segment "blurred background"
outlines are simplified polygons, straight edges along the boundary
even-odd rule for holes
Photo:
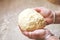
[[[0,0],[0,40],[32,40],[28,38],[22,34],[18,27],[17,21],[18,15],[22,10],[28,8],[41,7],[46,7],[47,8],[55,11],[56,10],[60,10],[60,5],[56,5],[51,3],[46,0]],[[60,36],[60,24],[53,24],[46,26],[46,28],[50,29],[50,31],[58,37]]]

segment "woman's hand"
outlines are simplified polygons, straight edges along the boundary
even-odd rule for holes
[[[24,35],[31,39],[38,40],[38,39],[41,40],[39,39],[44,39],[49,35],[54,35],[47,29],[39,29],[31,32],[23,31],[21,30]]]
[[[47,36],[52,34],[49,30],[44,28],[45,29],[40,29],[30,32],[25,31],[21,30],[24,35],[30,38],[35,40],[38,39],[43,39],[47,37]],[[53,14],[51,13],[54,13],[50,10],[42,7],[38,7],[36,8],[32,8],[42,15],[45,19],[47,25],[53,23]],[[21,29],[21,28],[20,27],[20,29]]]
[[[53,23],[53,11],[50,10],[46,8],[42,7],[41,7],[32,8],[38,12],[39,13],[44,17],[47,24],[49,24]]]
[[[44,29],[38,29],[40,30],[36,30],[32,32],[22,31],[23,34],[32,39],[37,39],[38,38],[42,39],[48,34],[50,34],[50,31],[47,30],[47,31]],[[52,11],[46,8],[42,7],[38,7],[36,8],[32,8],[35,10],[39,13],[44,17],[47,24],[47,25],[52,23],[53,21],[53,16]]]

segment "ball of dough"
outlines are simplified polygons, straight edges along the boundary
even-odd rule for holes
[[[18,24],[21,29],[27,31],[33,31],[39,29],[44,28],[45,24],[45,22],[43,16],[39,13],[37,12],[33,9],[27,8],[29,9],[26,9],[19,14],[18,19]]]

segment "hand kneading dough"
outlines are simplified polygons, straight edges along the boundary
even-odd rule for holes
[[[43,16],[39,13],[32,9],[28,8],[29,9],[26,9],[19,14],[18,19],[18,24],[21,29],[27,31],[32,31],[46,27],[45,26],[45,22]]]

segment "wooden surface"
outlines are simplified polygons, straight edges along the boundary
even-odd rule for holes
[[[18,27],[17,21],[18,15],[23,9],[37,7],[44,7],[48,8],[52,10],[60,10],[60,6],[59,5],[55,5],[45,0],[0,0],[0,40],[30,40],[30,39],[24,36],[21,32]],[[51,32],[57,36],[60,36],[60,24],[53,24],[55,25],[52,24],[46,27],[51,30]]]

